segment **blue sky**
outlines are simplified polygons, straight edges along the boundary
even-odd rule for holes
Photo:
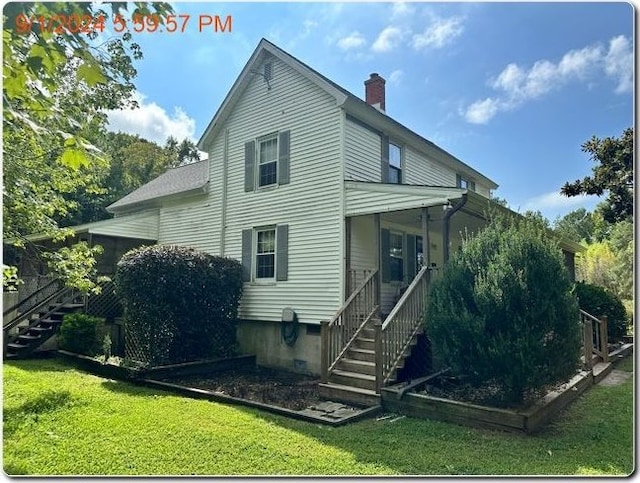
[[[562,185],[591,173],[592,163],[580,146],[592,136],[619,136],[624,129],[633,125],[634,58],[633,53],[633,9],[630,3],[174,3],[176,13],[190,16],[183,33],[154,32],[135,35],[145,55],[136,65],[139,73],[136,82],[141,109],[110,115],[111,129],[136,133],[162,144],[169,134],[198,140],[261,38],[266,38],[358,96],[364,97],[364,80],[374,71],[386,78],[386,113],[499,183],[496,195],[506,199],[515,210],[537,209],[551,220],[579,207],[594,208],[599,198],[566,198],[558,194]],[[224,33],[197,29],[200,16],[215,15],[232,17],[232,31]]]

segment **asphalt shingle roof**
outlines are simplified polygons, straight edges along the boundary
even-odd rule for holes
[[[209,177],[209,165],[208,160],[203,160],[175,168],[171,168],[161,175],[149,182],[107,207],[107,211],[118,211],[127,206],[158,198],[186,192],[204,187],[208,183]]]

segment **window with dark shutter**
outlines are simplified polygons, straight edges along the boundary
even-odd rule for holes
[[[276,238],[276,261],[277,265],[276,270],[276,281],[284,281],[288,280],[288,225],[278,225],[276,229],[277,233]]]
[[[278,169],[278,181],[281,185],[290,183],[290,131],[283,131],[279,133],[278,146],[279,150],[278,161],[279,164]]]
[[[243,268],[242,279],[245,283],[251,281],[252,275],[252,267],[253,233],[253,229],[247,229],[242,231],[242,264]]]

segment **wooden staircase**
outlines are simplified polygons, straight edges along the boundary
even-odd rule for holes
[[[380,395],[377,391],[376,373],[375,324],[382,325],[380,318],[374,317],[368,321],[341,358],[329,376],[327,383],[321,383],[319,393],[322,398],[363,406],[371,406],[380,404]],[[411,355],[411,350],[416,344],[418,331],[414,337],[389,378],[387,384],[395,383],[398,372],[404,367],[404,361]]]
[[[26,358],[57,332],[65,315],[83,309],[85,305],[77,300],[77,294],[71,289],[66,287],[58,280],[53,280],[45,286],[39,289],[14,306],[3,311],[3,349],[4,357],[8,359]]]
[[[426,268],[421,270],[398,303],[383,322],[378,316],[378,307],[376,297],[372,295],[377,293],[377,271],[373,273],[347,300],[342,308],[331,321],[322,323],[322,344],[321,353],[322,381],[319,388],[321,398],[363,406],[371,406],[380,404],[380,391],[383,386],[394,383],[422,332],[422,320],[429,278]]]
[[[10,342],[6,343],[5,358],[10,359],[16,359],[28,357],[34,351],[58,332],[60,326],[65,315],[82,309],[84,305],[80,303],[65,303],[60,305],[53,305],[39,313],[22,327],[18,327],[18,332],[13,336],[9,335]]]

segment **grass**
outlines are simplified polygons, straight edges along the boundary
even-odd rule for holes
[[[618,387],[595,386],[560,415],[558,419],[538,435],[528,436],[472,429],[441,422],[405,418],[380,420],[370,419],[342,427],[335,428],[293,420],[252,409],[181,397],[164,392],[101,378],[83,373],[57,360],[32,360],[4,363],[4,469],[8,474],[51,475],[450,475],[627,475],[633,472],[633,378]],[[616,368],[631,371],[633,366],[623,361]]]

